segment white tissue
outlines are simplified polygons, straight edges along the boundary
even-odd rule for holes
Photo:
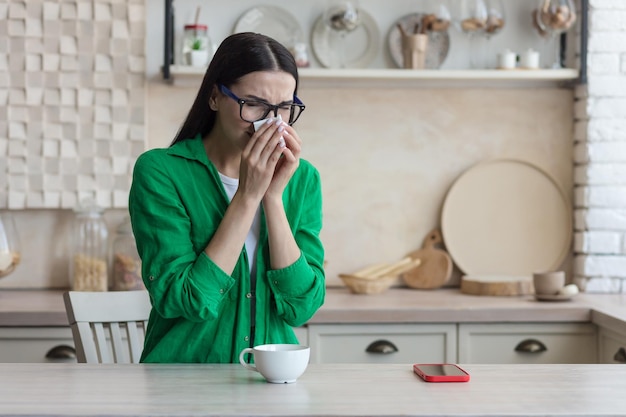
[[[280,114],[277,114],[279,115],[275,118],[272,117],[257,121],[253,123],[254,127],[255,132],[256,131],[264,124],[269,120],[278,120],[282,121],[282,118]]]

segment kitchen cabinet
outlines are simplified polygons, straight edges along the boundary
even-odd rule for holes
[[[303,345],[308,345],[308,331],[307,327],[303,326],[299,327],[293,328],[295,334],[298,339],[299,343]]]
[[[311,363],[404,363],[427,362],[454,362],[456,358],[457,333],[455,324],[395,324],[309,324],[308,329],[308,341],[311,348]]]
[[[600,326],[598,334],[599,363],[619,363],[626,364],[626,332],[618,332]]]
[[[62,362],[76,362],[74,344],[71,331],[69,327],[0,327],[0,362],[27,363]]]
[[[0,327],[0,363],[35,363],[58,362],[76,362],[74,343],[70,327]],[[308,332],[306,327],[293,328],[300,344],[308,344]]]
[[[529,364],[568,363],[596,363],[598,358],[597,349],[597,327],[590,323],[517,323],[511,324],[495,323],[491,324],[477,323],[459,324],[459,363],[510,364],[522,363]]]

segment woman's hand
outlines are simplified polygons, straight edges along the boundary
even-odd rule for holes
[[[282,150],[282,156],[276,165],[271,181],[263,199],[263,206],[265,211],[268,236],[270,259],[270,264],[273,269],[280,269],[285,268],[297,261],[301,253],[299,246],[296,242],[287,217],[283,203],[282,196],[285,188],[293,175],[299,164],[301,149],[301,140],[293,128],[285,124],[282,134],[286,146]]]
[[[302,142],[297,133],[292,127],[285,123],[283,125],[284,129],[282,133],[285,145],[285,147],[282,151],[283,157],[279,159],[276,165],[272,180],[265,194],[264,201],[271,199],[282,199],[283,191],[296,170],[299,164]]]
[[[283,158],[280,157],[288,147],[281,147],[282,139],[285,135],[287,128],[283,122],[272,121],[260,127],[258,131],[253,134],[242,153],[240,169],[239,188],[238,192],[242,192],[244,196],[252,198],[256,203],[260,203],[261,199],[265,196],[267,192],[278,165]]]

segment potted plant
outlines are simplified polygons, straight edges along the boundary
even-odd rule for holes
[[[202,39],[196,38],[191,42],[190,61],[191,65],[195,67],[204,67],[208,62],[209,55],[207,47],[204,43]]]

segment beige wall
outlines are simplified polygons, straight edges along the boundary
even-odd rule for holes
[[[336,274],[354,270],[372,263],[399,260],[407,252],[419,247],[428,231],[439,224],[439,214],[446,192],[458,175],[477,162],[492,158],[509,157],[530,161],[553,175],[569,194],[572,187],[572,157],[573,93],[569,89],[445,89],[362,87],[337,88],[307,87],[305,82],[299,94],[308,107],[296,126],[304,142],[303,157],[311,161],[320,171],[323,180],[324,214],[323,238],[327,252],[329,285],[341,284]],[[149,87],[148,110],[148,147],[168,146],[195,96],[196,88],[180,88],[153,82]]]
[[[0,206],[13,207],[22,239],[22,262],[14,273],[0,280],[0,288],[50,288],[67,286],[68,243],[66,237],[72,217],[71,208],[84,191],[98,190],[87,174],[109,182],[112,169],[117,181],[95,197],[104,206],[121,208],[106,211],[112,233],[125,214],[126,194],[134,157],[141,151],[143,134],[147,139],[146,147],[168,146],[193,99],[197,88],[178,88],[164,84],[158,75],[162,49],[162,3],[133,0],[126,2],[71,2],[38,0],[0,5],[0,18],[11,22],[9,31],[0,40],[13,48],[0,51],[0,87],[7,87],[4,96],[0,90],[0,156],[0,189]],[[368,86],[345,88],[310,86],[305,82],[300,94],[308,107],[298,127],[305,144],[303,156],[319,167],[324,183],[325,225],[323,237],[327,250],[329,284],[338,284],[337,273],[350,271],[372,262],[396,260],[420,245],[425,234],[438,224],[439,211],[447,189],[462,171],[482,159],[507,156],[529,160],[553,174],[566,190],[572,190],[572,91],[552,89],[439,89]],[[526,2],[510,1],[512,19],[507,30],[493,39],[492,54],[506,46],[519,52],[530,46],[551,49],[537,38],[527,19]],[[394,8],[376,0],[362,2],[379,21],[382,38],[398,16],[413,10],[412,0],[394,1]],[[256,1],[242,0],[226,10],[228,17],[203,10],[216,41],[228,34],[236,18]],[[445,68],[460,68],[469,63],[467,38],[451,30],[451,49]],[[301,3],[294,12],[307,31],[320,10],[319,2]],[[36,169],[37,190],[25,180],[26,160],[33,155]],[[86,162],[78,175],[74,171],[76,156],[91,158],[92,140],[97,141],[94,163]],[[181,2],[178,19],[188,19],[196,9],[192,2]],[[43,107],[48,109],[46,130],[37,115]],[[375,66],[385,67],[382,50]],[[283,0],[272,0],[267,3],[287,6]],[[43,161],[52,172],[39,169]],[[67,186],[57,171],[66,174]],[[16,189],[11,199],[7,191]],[[41,78],[42,68],[48,76]]]
[[[311,161],[320,171],[323,180],[324,224],[322,235],[326,248],[328,285],[340,285],[337,273],[351,271],[372,263],[398,260],[407,252],[419,247],[427,232],[439,224],[439,213],[448,188],[459,174],[477,162],[490,158],[511,157],[530,161],[552,174],[566,190],[572,190],[572,155],[573,94],[571,90],[551,89],[502,89],[345,88],[304,87],[299,94],[308,107],[297,126],[304,143],[303,157]],[[22,263],[14,273],[0,281],[0,288],[62,287],[67,285],[67,243],[65,236],[72,217],[71,210],[27,210],[16,213],[24,247]],[[196,88],[180,88],[152,82],[148,87],[147,110],[147,147],[162,147],[168,145],[195,96]],[[112,230],[120,221],[126,210],[109,210],[106,217]],[[570,270],[569,258],[563,268]]]
[[[571,90],[551,89],[503,89],[343,88],[305,87],[299,93],[308,108],[296,126],[304,142],[303,156],[317,166],[322,176],[324,201],[324,227],[322,235],[327,251],[329,285],[340,285],[337,273],[351,271],[372,263],[398,260],[407,252],[418,247],[429,230],[439,224],[439,213],[448,188],[459,174],[477,162],[490,158],[511,157],[531,161],[553,175],[570,194],[572,189],[572,155],[573,94]],[[68,245],[65,236],[73,215],[69,210],[24,210],[16,213],[23,243],[23,262],[14,273],[0,281],[0,288],[43,288],[67,286]],[[148,87],[147,110],[147,147],[168,146],[195,96],[196,88],[180,88],[152,82]],[[107,211],[107,219],[112,229],[122,220],[125,209]],[[570,270],[569,258],[563,268]]]

